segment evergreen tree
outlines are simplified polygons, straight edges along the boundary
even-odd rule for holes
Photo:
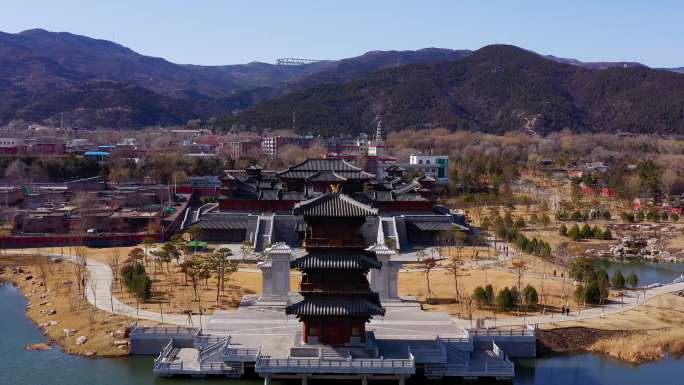
[[[538,302],[538,294],[535,288],[530,285],[528,285],[524,288],[523,293],[523,298],[525,306],[527,307],[531,306],[535,306]]]
[[[571,240],[576,241],[578,241],[580,238],[580,231],[578,226],[576,225],[578,224],[574,224],[570,229],[568,232],[568,236]]]
[[[627,278],[627,282],[632,289],[633,287],[633,289],[637,287],[639,280],[637,274],[634,272],[630,272],[630,273]]]
[[[505,289],[500,290],[496,297],[496,302],[497,308],[501,311],[510,311],[515,306],[516,302],[514,295],[508,287],[503,288]]]
[[[601,291],[598,284],[597,280],[593,280],[587,284],[584,290],[584,302],[591,304],[599,304],[601,301]]]
[[[489,284],[485,286],[485,291],[487,299],[487,303],[490,305],[492,305],[494,303],[495,297],[494,291],[492,286],[493,285]]]
[[[589,225],[585,223],[582,227],[579,234],[580,239],[588,239],[592,237],[592,231]]]
[[[625,279],[621,271],[617,270],[618,271],[614,272],[611,278],[611,282],[612,286],[619,289],[623,289],[625,286]]]
[[[490,302],[486,292],[485,289],[480,286],[479,286],[474,289],[472,296],[472,298],[478,305],[479,306],[488,305]]]

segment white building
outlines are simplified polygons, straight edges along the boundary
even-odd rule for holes
[[[411,154],[409,160],[409,165],[413,165],[416,166],[427,175],[436,179],[441,182],[448,182],[448,169],[449,157],[445,155],[421,155]]]

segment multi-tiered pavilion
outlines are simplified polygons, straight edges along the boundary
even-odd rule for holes
[[[299,291],[304,299],[287,307],[285,313],[295,315],[303,324],[302,342],[310,344],[322,344],[334,346],[357,345],[365,343],[366,337],[365,326],[371,317],[386,314],[380,302],[379,295],[371,290],[367,276],[370,269],[380,269],[381,265],[373,251],[366,250],[365,240],[360,233],[367,217],[377,216],[377,210],[340,193],[330,193],[297,204],[293,210],[294,214],[302,216],[306,224],[304,244],[306,254],[292,261],[290,266],[303,272]]]

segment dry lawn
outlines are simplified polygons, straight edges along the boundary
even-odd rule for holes
[[[455,286],[453,274],[446,271],[434,271],[430,273],[430,277],[432,296],[430,303],[426,303],[427,294],[426,273],[415,271],[413,272],[399,272],[399,294],[405,296],[414,296],[423,303],[423,308],[427,310],[444,311],[461,318],[468,318],[472,310],[472,318],[481,318],[494,316],[493,311],[488,309],[479,309],[473,305],[471,310],[465,306],[461,310],[461,305],[455,302]],[[517,287],[518,283],[517,274],[506,270],[487,268],[489,269],[466,270],[459,273],[458,281],[460,297],[470,296],[476,287],[492,284],[496,293],[505,287]],[[546,279],[542,280],[541,276],[523,274],[521,281],[522,288],[529,284],[536,288],[540,296],[540,305],[544,305],[547,311],[557,311],[565,302],[565,295],[569,295],[574,288],[568,280],[564,284],[562,280]],[[516,313],[502,314],[497,313],[495,317],[510,317],[520,315]],[[539,305],[538,309],[530,310],[527,314],[539,314],[544,307]],[[551,276],[553,271],[547,271]],[[543,301],[542,298],[542,286],[543,288]]]
[[[199,280],[197,286],[197,300],[194,294],[194,290],[190,279],[185,277],[177,266],[172,265],[170,273],[163,269],[158,268],[155,274],[153,265],[149,264],[146,270],[153,277],[152,298],[146,302],[137,304],[135,298],[128,293],[122,285],[117,285],[114,289],[114,295],[123,302],[135,308],[137,305],[141,309],[171,313],[182,313],[190,310],[194,313],[199,313],[200,305],[203,313],[212,312],[213,310],[237,308],[243,296],[260,294],[262,290],[262,275],[260,271],[239,271],[227,277],[224,286],[224,291],[220,293],[218,305],[216,301],[217,289],[217,278],[214,274],[207,280]],[[294,272],[291,276],[291,289],[296,291],[299,285],[300,276]],[[256,265],[241,264],[239,268],[256,269]]]
[[[58,325],[41,327],[52,342],[56,343],[66,352],[72,354],[90,354],[94,352],[99,356],[119,356],[128,354],[128,348],[121,349],[113,345],[114,339],[109,332],[131,325],[131,320],[121,316],[114,316],[106,312],[98,310],[88,303],[79,292],[76,283],[73,263],[51,263],[45,257],[13,256],[1,256],[0,265],[6,267],[2,278],[15,283],[30,302],[27,311],[28,317],[39,325],[52,321],[57,321]],[[15,266],[21,267],[27,273],[15,275],[10,269]],[[87,336],[87,341],[81,345],[76,345],[76,339],[80,336]],[[75,335],[67,337],[63,329],[76,329]],[[54,315],[41,314],[41,310],[56,310]],[[45,280],[40,278],[42,270],[45,274]]]
[[[587,348],[591,351],[606,354],[619,359],[631,362],[643,362],[659,360],[671,354],[677,356],[684,354],[684,298],[673,294],[667,294],[652,299],[645,305],[640,306],[638,310],[630,310],[621,315],[616,315],[602,319],[598,318],[576,322],[565,322],[561,324],[549,324],[542,327],[560,330],[569,327],[583,327],[593,329],[628,332],[613,336],[600,339]]]

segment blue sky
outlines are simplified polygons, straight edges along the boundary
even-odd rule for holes
[[[15,32],[35,28],[70,32],[115,41],[143,54],[161,57],[177,63],[208,64],[229,64],[256,61],[272,62],[279,57],[299,57],[321,59],[336,59],[358,55],[369,50],[412,49],[432,47],[476,49],[492,43],[509,43],[545,54],[575,58],[585,61],[613,60],[638,61],[654,67],[684,66],[684,1],[666,0],[528,0],[375,1],[371,0],[320,1],[136,0],[0,0],[0,31]]]

